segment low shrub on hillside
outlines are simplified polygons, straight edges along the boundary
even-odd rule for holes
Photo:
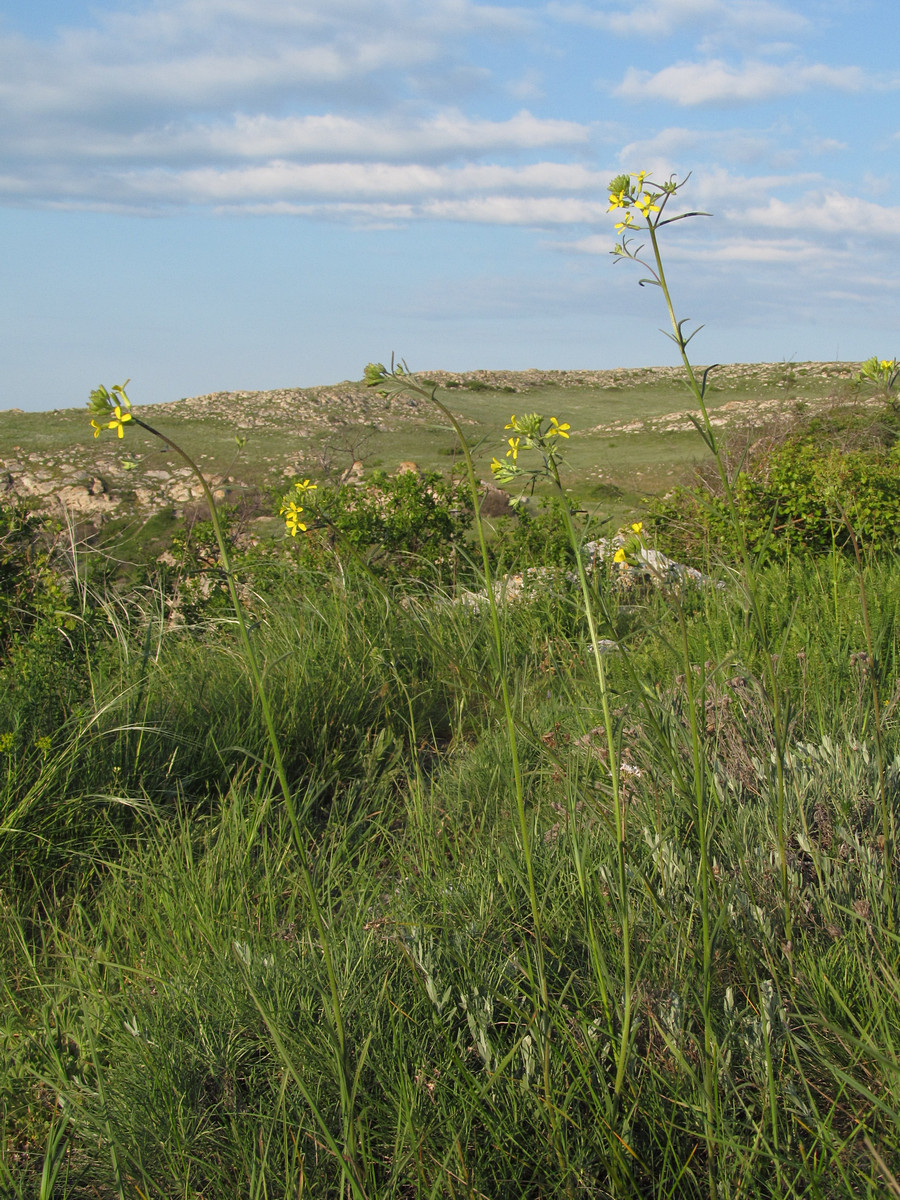
[[[491,547],[496,563],[504,568],[516,570],[531,566],[574,566],[574,552],[563,522],[562,513],[562,500],[558,497],[544,497],[534,506],[518,505],[509,516],[500,517],[494,522],[495,534]]]
[[[377,575],[413,578],[438,575],[448,581],[456,577],[461,567],[461,555],[474,515],[467,487],[454,478],[446,479],[436,472],[420,473],[410,470],[391,476],[377,469],[361,484],[349,483],[301,488],[306,508],[305,525],[299,527],[303,535],[301,557],[318,561],[334,547],[348,547],[357,552]]]
[[[53,563],[52,531],[47,519],[33,514],[21,505],[0,502],[0,660],[9,653],[14,642],[28,636],[43,624],[54,628],[62,622],[71,622],[70,601],[65,580]]]
[[[900,544],[900,454],[892,427],[885,426],[879,431],[848,427],[851,439],[834,441],[834,431],[820,429],[818,424],[777,444],[759,447],[733,479],[733,499],[749,551],[764,561],[782,561],[792,556],[818,556],[837,550],[852,553],[854,537],[866,550],[890,550]],[[719,483],[705,480],[680,488],[652,504],[649,515],[659,546],[690,561],[712,553],[736,559],[739,549],[734,521]]]

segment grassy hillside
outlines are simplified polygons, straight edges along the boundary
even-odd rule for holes
[[[896,823],[900,801],[900,498],[895,413],[849,392],[847,365],[723,369],[709,411],[758,469],[729,505],[712,489],[682,494],[691,536],[639,509],[645,492],[666,491],[703,449],[675,371],[435,377],[487,477],[511,412],[544,411],[572,425],[564,485],[583,498],[606,487],[630,522],[604,555],[584,544],[610,531],[562,504],[495,526],[483,559],[465,489],[372,473],[404,461],[446,469],[460,450],[431,410],[349,384],[297,393],[206,397],[143,411],[224,480],[222,497],[300,476],[318,479],[317,492],[295,492],[310,526],[290,537],[265,496],[272,537],[180,523],[162,503],[144,535],[169,549],[126,574],[128,516],[106,512],[106,542],[65,543],[55,521],[0,503],[0,1191],[15,1199],[351,1197],[355,1200],[724,1197],[880,1197],[900,1192],[900,912]],[[189,476],[137,430],[92,442],[84,414],[1,414],[9,475],[101,474],[106,497],[147,489],[135,526]],[[684,573],[655,551],[680,535],[703,573]],[[361,457],[370,482],[344,492],[326,484]],[[849,463],[857,495],[840,489]]]
[[[234,497],[249,488],[266,487],[291,475],[341,474],[357,458],[368,468],[395,469],[400,462],[413,461],[422,469],[446,470],[458,456],[452,429],[420,399],[384,401],[361,383],[346,382],[330,387],[283,390],[265,393],[224,393],[147,407],[145,417],[178,439],[210,475],[224,477]],[[483,475],[502,442],[502,430],[512,411],[544,410],[568,421],[577,435],[572,441],[565,484],[586,498],[606,498],[620,491],[631,505],[645,495],[663,491],[704,455],[687,414],[691,401],[680,368],[657,368],[613,371],[430,373],[444,397],[465,424]],[[97,477],[113,501],[139,493],[138,511],[165,507],[167,477],[181,466],[152,439],[133,429],[127,445],[96,441],[82,410],[59,410],[50,414],[0,412],[0,470],[23,495],[50,494],[60,483],[90,484]],[[853,398],[849,385],[856,363],[734,365],[719,367],[710,375],[709,403],[722,428],[757,429]],[[23,473],[35,478],[33,488],[17,485]],[[138,384],[129,390],[136,404],[141,400]],[[246,439],[239,450],[234,437]]]

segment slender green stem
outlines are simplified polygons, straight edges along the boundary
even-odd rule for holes
[[[787,843],[785,825],[785,780],[786,730],[777,675],[775,658],[769,650],[768,629],[758,600],[753,560],[735,499],[732,483],[707,408],[703,386],[698,380],[687,351],[687,342],[677,317],[666,277],[655,224],[652,219],[647,222],[654,257],[656,281],[662,291],[673,331],[673,339],[678,347],[689,383],[701,413],[703,437],[714,458],[738,545],[743,569],[743,578],[751,612],[764,652],[765,671],[772,714],[776,772],[776,835],[778,844],[785,940],[790,943],[792,926],[787,863]]]
[[[299,822],[269,701],[257,652],[249,632],[237,587],[231,558],[214,497],[205,476],[191,456],[168,435],[162,433],[138,417],[132,415],[132,421],[168,445],[190,468],[200,483],[208,506],[230,597],[236,617],[240,637],[261,711],[274,761],[275,771],[291,826],[300,861],[301,871],[319,941],[328,980],[332,1026],[337,1044],[345,1142],[349,1160],[348,1168],[358,1177],[358,1169],[349,1150],[352,1144],[352,1108],[348,1049],[339,988],[326,924],[314,883],[304,836]]]
[[[501,694],[508,743],[512,760],[518,829],[525,867],[535,946],[535,973],[539,990],[538,1034],[541,1048],[544,1095],[550,1118],[557,1158],[565,1177],[567,1191],[571,1191],[573,1183],[564,1156],[559,1113],[553,1099],[551,1071],[551,1047],[550,1000],[544,946],[541,910],[534,873],[531,827],[525,798],[516,724],[505,668],[504,643],[497,600],[494,592],[489,552],[479,509],[479,487],[471,451],[461,426],[449,408],[438,399],[435,388],[426,388],[405,372],[393,375],[399,390],[414,390],[432,403],[450,423],[457,437],[464,457],[466,476],[472,496],[475,526],[480,550],[493,638],[495,662]]]
[[[631,1036],[631,1019],[633,999],[633,985],[631,955],[630,909],[626,863],[626,837],[625,816],[620,786],[616,740],[609,700],[609,690],[604,660],[599,644],[590,589],[580,544],[568,501],[562,486],[555,457],[549,457],[548,466],[562,501],[563,516],[568,536],[574,552],[579,582],[597,676],[606,738],[616,835],[616,854],[623,957],[623,1014],[613,1095],[618,1099],[622,1092]],[[608,1012],[608,1003],[604,988],[603,1002]]]

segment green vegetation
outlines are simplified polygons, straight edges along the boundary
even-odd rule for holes
[[[679,185],[637,175],[610,185],[628,259],[628,230],[642,228],[654,253],[645,263],[665,297],[710,468],[703,482],[658,505],[599,553],[610,511],[586,512],[566,489],[579,450],[571,411],[528,401],[487,444],[494,481],[536,493],[520,514],[488,516],[473,456],[482,452],[439,381],[371,365],[365,378],[390,411],[405,398],[444,417],[459,435],[461,477],[376,473],[359,485],[303,477],[272,504],[285,522],[248,538],[237,509],[216,506],[177,529],[163,562],[107,565],[113,543],[66,546],[48,521],[0,506],[0,1042],[0,1191],[13,1199],[351,1197],[355,1200],[706,1197],[880,1197],[900,1191],[900,930],[896,824],[900,778],[900,577],[893,403],[817,414],[746,449],[721,441],[669,296],[656,237]],[[160,435],[120,388],[93,393],[94,429],[154,441]],[[654,551],[665,544],[690,550],[706,578],[669,572]]]
[[[734,472],[731,498],[713,478],[680,487],[651,506],[654,522],[665,548],[691,561],[712,551],[736,555],[740,548],[729,505],[733,501],[740,520],[740,532],[758,561],[797,555],[821,555],[835,549],[852,552],[862,546],[869,553],[892,549],[900,540],[900,461],[897,438],[900,425],[892,408],[884,411],[842,412],[808,422],[780,438],[764,439],[740,459],[740,469]]]
[[[580,607],[561,585],[501,613],[507,678],[514,701],[550,995],[545,1027],[534,1028],[533,961],[520,838],[510,813],[510,752],[498,718],[488,614],[375,581],[352,554],[339,554],[330,573],[289,562],[256,600],[254,633],[336,960],[354,1088],[352,1126],[364,1195],[525,1196],[579,1194],[704,1194],[706,1165],[696,789],[709,801],[714,959],[708,996],[716,1067],[713,1123],[717,1177],[736,1195],[879,1195],[897,1152],[897,901],[884,876],[880,792],[897,797],[898,566],[887,552],[861,570],[840,556],[770,568],[759,577],[760,603],[780,650],[777,683],[793,706],[784,813],[792,944],[786,945],[778,870],[772,728],[763,659],[739,588],[635,597],[597,578],[600,635],[619,638],[624,653],[607,658],[625,816],[626,896],[619,895],[606,742]],[[271,787],[265,730],[234,643],[234,627],[217,611],[187,627],[171,624],[147,591],[104,605],[91,595],[78,618],[103,629],[81,649],[45,622],[67,669],[51,674],[36,632],[19,637],[0,687],[4,977],[3,1160],[10,1195],[38,1195],[41,1172],[58,1150],[57,1195],[338,1195],[340,1130],[340,1080],[328,1021],[329,997],[287,814]],[[621,1046],[622,901],[628,904],[635,985],[621,1101],[611,1095]],[[550,1100],[565,1118],[555,1144],[540,1065],[540,1037],[550,1044]],[[875,654],[869,662],[859,587],[865,586]],[[691,714],[699,714],[701,757],[692,753]],[[682,626],[693,672],[683,671]]]

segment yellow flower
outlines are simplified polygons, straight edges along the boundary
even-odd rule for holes
[[[643,217],[648,218],[650,212],[660,212],[659,206],[651,203],[653,197],[649,194],[645,194],[635,201],[635,206],[639,211]]]
[[[508,443],[511,449],[507,451],[507,457],[511,457],[515,463],[516,461],[520,442],[520,438],[517,437],[508,439]]]
[[[564,438],[568,438],[570,433],[566,432],[572,427],[567,423],[560,424],[556,417],[550,417],[551,427],[547,432],[547,436],[559,436]]]
[[[491,462],[490,467],[491,471],[495,473],[499,470],[504,470],[504,465],[498,458],[494,457]]]
[[[619,547],[615,553],[613,558],[613,562],[623,564],[627,563],[627,556],[624,547]]]
[[[638,522],[636,523],[632,523],[631,528],[634,533],[640,535],[642,531],[643,527],[643,522]]]
[[[122,410],[121,405],[117,404],[114,409],[114,417],[109,421],[107,428],[116,430],[118,438],[123,438],[124,434],[124,423],[132,420],[131,414]]]
[[[307,531],[307,526],[301,521],[300,517],[304,510],[301,506],[297,505],[294,500],[282,505],[280,512],[285,516],[286,527],[291,536],[296,536],[298,530]]]
[[[624,189],[614,194],[610,194],[609,199],[610,203],[607,211],[609,212],[619,208],[627,208],[630,203],[630,198],[627,198],[627,191]]]
[[[99,423],[92,419],[90,423],[94,430],[94,438],[98,437],[100,433],[103,429],[116,430],[117,436],[121,439],[124,435],[124,424],[132,420],[132,415],[128,412],[123,412],[121,404],[116,404],[112,410],[113,414],[112,418],[108,421]]]
[[[311,484],[309,479],[306,479],[301,482],[295,482],[294,489],[299,493],[303,493],[312,490],[316,490],[317,485]]]
[[[503,427],[506,429],[516,430],[518,428],[516,416],[515,414],[511,414],[510,422]]]
[[[0,736],[0,753],[8,753],[12,750],[14,743],[14,734],[11,732],[6,732]]]

